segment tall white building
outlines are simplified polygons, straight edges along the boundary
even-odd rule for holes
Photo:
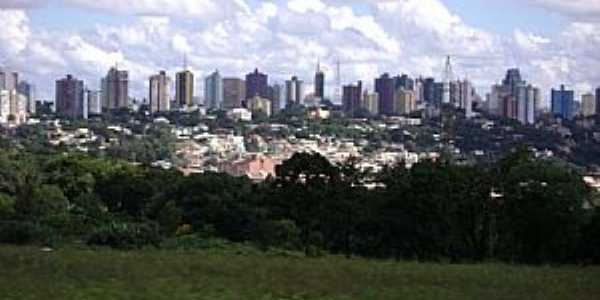
[[[26,108],[28,113],[30,114],[34,114],[36,113],[35,92],[35,86],[25,81],[21,81],[17,84],[17,88],[18,92],[26,97]]]
[[[526,85],[522,84],[517,86],[517,119],[520,123],[524,124],[531,125],[535,124],[535,118],[536,102],[540,100],[535,98],[539,93],[536,92],[536,88],[531,85]]]
[[[160,71],[159,74],[154,75],[150,77],[150,88],[149,92],[150,110],[152,113],[159,112],[165,112],[170,110],[170,99],[171,83],[171,79],[167,76],[165,71]]]
[[[24,96],[18,93],[16,89],[6,90],[8,89],[0,89],[0,125],[19,125],[25,123],[27,120],[28,115],[27,110],[27,98]]]
[[[204,103],[208,108],[213,109],[221,109],[223,106],[223,81],[221,76],[217,70],[205,78],[205,96]]]
[[[596,114],[597,107],[595,106],[597,105],[596,100],[593,94],[588,93],[581,96],[582,99],[581,102],[582,103],[581,110],[583,116],[586,117],[592,116]]]
[[[87,111],[88,115],[98,115],[102,114],[102,102],[101,93],[100,91],[86,90],[85,96],[87,104]]]

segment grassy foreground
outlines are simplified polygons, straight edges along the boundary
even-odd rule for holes
[[[190,253],[155,251],[122,252],[109,250],[91,250],[65,249],[43,254],[38,248],[24,247],[0,246],[0,299],[175,299],[418,299],[600,299],[600,267],[532,267],[489,264],[473,265],[454,265],[422,264],[406,262],[376,261],[330,257],[318,259],[283,257],[218,255],[201,252]]]

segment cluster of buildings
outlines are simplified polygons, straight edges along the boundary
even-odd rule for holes
[[[110,111],[132,107],[134,104],[129,95],[129,75],[127,71],[113,67],[108,71],[106,76],[101,79],[101,89],[97,91],[87,89],[83,80],[78,79],[72,75],[68,74],[63,78],[56,81],[55,96],[55,111],[58,116],[76,119],[86,119],[90,116],[97,115]],[[192,72],[188,70],[184,70],[176,74],[175,102],[171,97],[172,81],[165,71],[161,71],[157,74],[150,76],[149,83],[148,107],[152,113],[169,111],[175,106],[179,108],[189,108],[194,106],[194,78]]]
[[[538,116],[543,113],[541,90],[522,79],[519,69],[509,69],[501,84],[493,85],[490,93],[487,97],[487,110],[492,114],[499,116],[516,120],[523,124],[530,125],[535,124]],[[575,94],[574,90],[567,89],[564,84],[559,87],[550,91],[550,112],[552,116],[569,121],[578,115],[585,117],[589,117],[600,114],[600,88],[596,89],[595,94],[591,93],[586,93],[581,96],[581,101],[575,101]]]
[[[528,83],[522,79],[519,69],[509,69],[501,84],[493,85],[490,93],[487,98],[487,108],[489,113],[506,118],[517,120],[521,123],[531,125],[535,123],[536,117],[540,111],[541,99],[540,89]]]
[[[35,87],[24,80],[20,80],[18,73],[0,69],[0,125],[17,126],[26,122],[30,114],[34,114],[36,109],[35,100]]]
[[[175,81],[163,70],[149,77],[148,97],[143,102],[152,114],[174,110],[192,111],[200,105],[212,110],[225,110],[237,119],[246,120],[248,115],[259,114],[269,116],[277,114],[285,107],[307,107],[310,115],[320,119],[329,114],[329,109],[338,109],[351,118],[407,116],[417,111],[436,115],[442,105],[451,105],[464,111],[467,118],[474,117],[474,109],[485,110],[494,115],[516,120],[525,125],[533,125],[544,110],[541,90],[523,79],[519,69],[509,69],[501,82],[493,85],[484,101],[469,80],[445,79],[437,82],[434,78],[412,78],[406,74],[394,76],[385,73],[374,79],[371,91],[360,81],[342,86],[338,83],[339,93],[336,88],[336,99],[339,105],[335,105],[326,96],[326,79],[318,62],[314,77],[314,90],[306,93],[304,81],[296,75],[281,83],[270,83],[268,75],[256,69],[242,78],[222,76],[218,69],[204,78],[204,94],[201,101],[194,95],[195,87],[194,74],[186,68],[175,74]],[[139,105],[129,95],[129,73],[113,66],[101,80],[101,90],[89,90],[84,82],[71,75],[56,81],[54,108],[58,116],[73,118],[85,118],[105,112]],[[33,96],[33,87],[25,82],[19,82],[16,74],[3,72],[0,84],[1,95],[0,120],[4,123],[11,121],[19,123],[26,119],[26,115],[36,108]],[[558,89],[552,89],[550,93],[550,114],[563,119],[572,119],[577,115],[592,116],[600,113],[600,88],[593,93],[587,93],[581,96],[581,101],[575,101],[575,92],[562,86]]]

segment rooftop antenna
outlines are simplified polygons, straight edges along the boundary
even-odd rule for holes
[[[320,64],[320,59],[319,56],[317,60],[316,73],[319,73],[321,71]]]
[[[184,53],[184,59],[183,64],[184,70],[188,70],[188,64],[187,57],[187,53]]]

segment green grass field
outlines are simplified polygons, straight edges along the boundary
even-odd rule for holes
[[[244,256],[212,254],[204,252],[185,253],[154,250],[127,252],[99,250],[64,249],[44,254],[38,248],[5,246],[0,246],[0,300],[47,299],[294,299],[552,299],[600,299],[600,267],[531,267],[494,264],[458,265],[423,264],[407,262],[377,261],[331,257],[313,259],[292,257]]]

